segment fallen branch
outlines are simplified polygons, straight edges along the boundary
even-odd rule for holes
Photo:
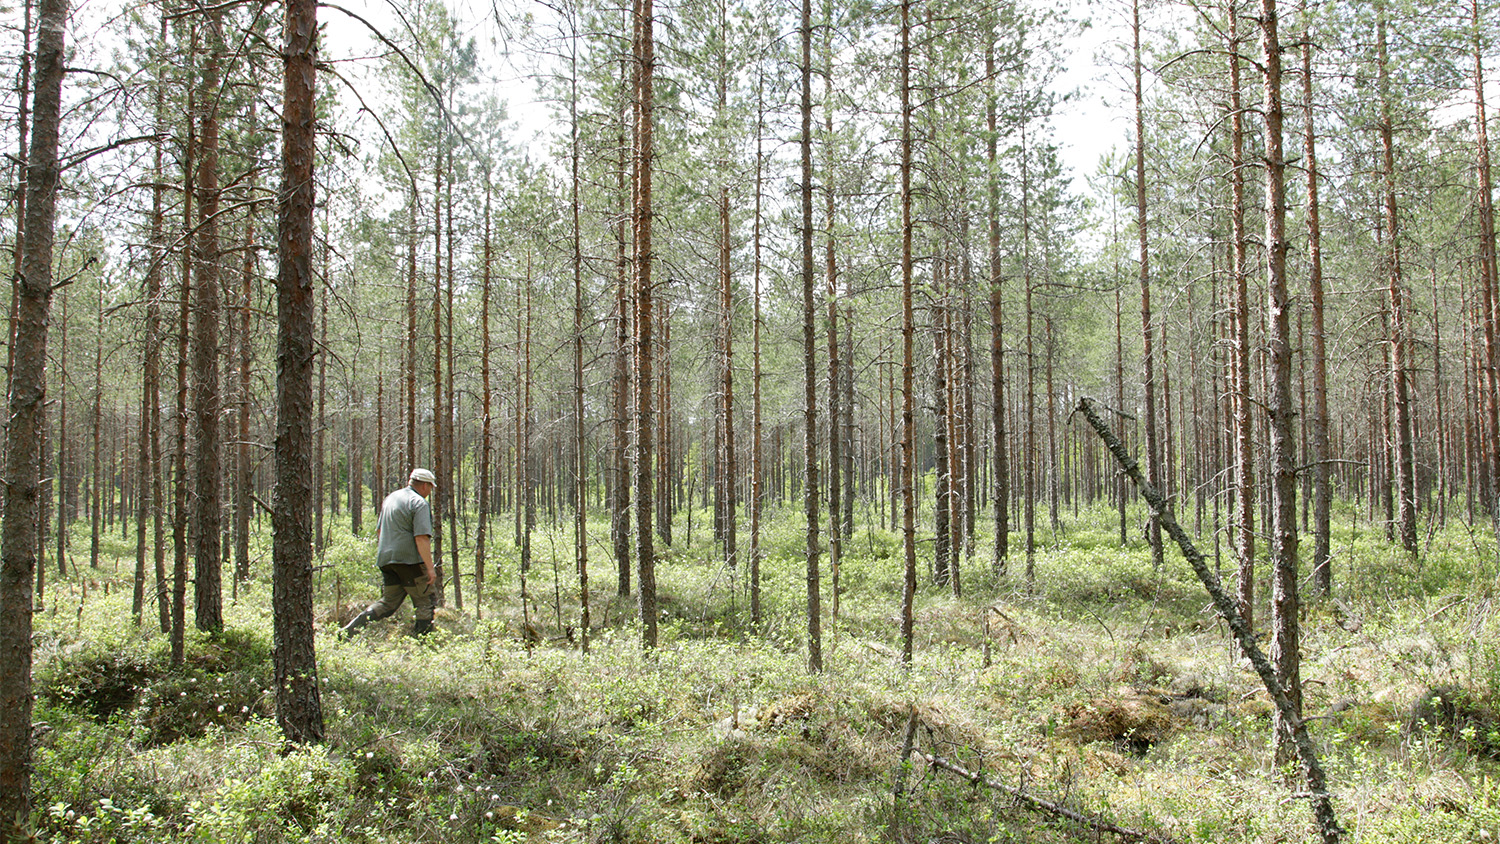
[[[1303,718],[1282,687],[1271,664],[1256,642],[1253,632],[1198,549],[1178,523],[1166,499],[1145,480],[1137,463],[1103,421],[1089,398],[1082,398],[1077,409],[1084,416],[1157,516],[1161,526],[1175,542],[1209,593],[1218,612],[1225,619],[1242,651],[1260,677],[1283,723],[1288,727],[1299,756],[1308,788],[1305,795],[1311,798],[1312,807],[1324,844],[1338,844],[1341,833],[1327,788],[1325,776]]]
[[[1096,815],[1089,815],[1045,799],[1024,790],[970,771],[946,759],[918,749],[913,752],[928,761],[932,766],[952,773],[978,785],[982,785],[1008,795],[1032,810],[1040,811],[1070,820],[1088,827],[1095,833],[1110,833],[1127,842],[1150,842],[1154,844],[1177,844],[1176,840],[1169,837],[1150,834],[1122,827],[1105,821]]]

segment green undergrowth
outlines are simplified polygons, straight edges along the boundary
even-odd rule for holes
[[[662,554],[660,648],[643,652],[632,599],[616,597],[609,561],[594,561],[588,653],[583,653],[567,533],[538,543],[523,606],[512,548],[496,548],[481,612],[440,609],[436,634],[413,640],[408,608],[343,643],[335,626],[375,594],[378,578],[367,568],[369,539],[335,536],[318,579],[318,668],[327,739],[317,747],[287,749],[274,720],[268,572],[261,571],[227,604],[225,632],[189,635],[182,666],[173,668],[164,636],[131,623],[128,582],[110,565],[59,581],[37,615],[35,824],[40,840],[64,842],[649,842],[1110,841],[1085,825],[1026,810],[1021,800],[919,762],[901,766],[907,724],[915,717],[914,745],[993,781],[1132,829],[1185,842],[1309,841],[1312,823],[1295,772],[1274,767],[1268,744],[1271,707],[1189,567],[1175,554],[1154,568],[1147,548],[1077,521],[1035,551],[1030,585],[1019,544],[1002,578],[982,550],[964,563],[962,595],[920,578],[913,665],[900,665],[900,546],[897,534],[862,529],[845,542],[835,619],[830,561],[823,559],[823,673],[807,672],[804,559],[795,517],[772,519],[764,542],[762,630],[749,627],[745,564],[728,569],[701,528]],[[1307,601],[1302,620],[1304,701],[1350,842],[1493,841],[1500,835],[1500,608],[1493,548],[1457,526],[1435,534],[1419,561],[1389,549],[1375,530],[1343,532],[1335,542],[1336,601]]]

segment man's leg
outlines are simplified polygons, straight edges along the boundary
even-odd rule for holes
[[[413,634],[419,636],[424,635],[432,630],[436,596],[436,591],[434,587],[426,582],[424,578],[419,578],[416,582],[405,588],[405,594],[411,595],[415,616],[413,627]]]
[[[384,585],[380,599],[368,607],[340,631],[341,638],[350,638],[370,621],[387,617],[394,613],[406,596],[408,590],[401,584],[399,574],[388,569],[382,569]]]

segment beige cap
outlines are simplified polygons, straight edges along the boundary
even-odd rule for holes
[[[411,471],[409,478],[409,482],[423,482],[436,485],[436,479],[434,475],[430,470],[423,468],[417,468]]]

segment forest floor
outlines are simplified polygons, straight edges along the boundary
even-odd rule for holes
[[[513,553],[492,556],[483,616],[441,608],[435,635],[411,639],[409,607],[344,643],[335,629],[379,588],[369,538],[336,537],[318,574],[318,657],[327,743],[287,752],[274,725],[268,539],[263,536],[254,578],[226,600],[227,630],[214,637],[190,633],[184,668],[168,667],[166,640],[151,622],[138,631],[129,617],[133,547],[114,533],[97,570],[79,553],[69,576],[50,583],[37,623],[35,823],[41,841],[362,842],[1052,842],[1129,840],[1034,808],[1014,790],[1165,842],[1313,841],[1312,816],[1295,771],[1275,768],[1269,748],[1270,703],[1186,563],[1173,553],[1157,572],[1143,543],[1121,547],[1106,512],[1065,517],[1062,531],[1039,530],[1033,587],[1025,588],[1023,554],[1014,554],[1009,578],[997,581],[982,550],[964,574],[964,597],[928,584],[918,590],[915,660],[908,671],[899,662],[900,548],[896,534],[862,530],[845,545],[836,618],[824,556],[823,673],[806,671],[805,570],[796,513],[773,518],[763,568],[765,636],[749,635],[745,572],[726,569],[703,534],[663,553],[658,572],[662,614],[659,649],[643,653],[632,600],[616,598],[611,561],[594,554],[590,652],[580,653],[570,535],[540,536],[523,609]],[[1411,561],[1346,511],[1333,547],[1337,602],[1306,603],[1302,623],[1306,707],[1348,842],[1500,841],[1500,578],[1493,544],[1454,522]],[[1011,790],[998,790],[927,765],[920,754],[936,754]],[[902,767],[907,725],[915,718],[912,764]]]

